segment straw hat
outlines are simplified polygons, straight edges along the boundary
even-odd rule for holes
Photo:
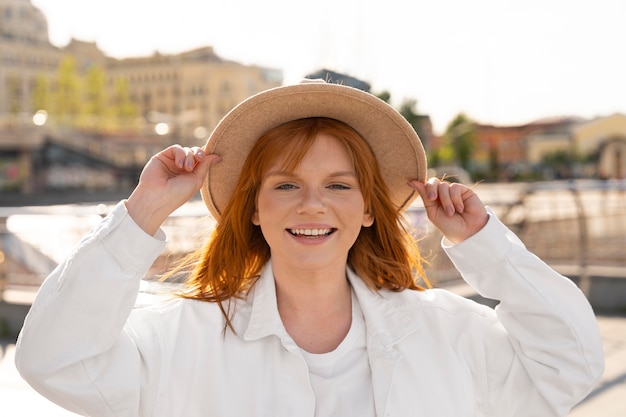
[[[385,102],[371,94],[348,86],[327,83],[322,80],[305,80],[301,83],[271,89],[257,94],[243,101],[229,112],[219,123],[210,136],[205,147],[206,152],[221,155],[222,161],[211,166],[201,190],[202,199],[213,216],[219,219],[231,196],[248,153],[257,139],[269,130],[287,122],[303,118],[320,117],[336,119],[350,126],[363,137],[372,149],[378,160],[383,177],[390,191],[392,200],[399,210],[405,209],[417,196],[417,192],[407,185],[409,179],[425,180],[427,173],[426,157],[421,141],[413,128],[399,112]]]

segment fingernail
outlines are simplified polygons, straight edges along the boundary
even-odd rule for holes
[[[428,194],[428,198],[432,200],[434,200],[436,198],[436,194],[433,192],[429,192]]]
[[[452,215],[454,214],[455,210],[452,206],[446,206],[446,213],[451,216]]]

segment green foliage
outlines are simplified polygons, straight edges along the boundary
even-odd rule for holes
[[[88,128],[92,127],[102,131],[107,126],[108,98],[106,92],[106,78],[104,70],[98,66],[91,66],[87,71],[84,83],[85,91],[84,100],[85,104],[84,108],[85,110],[84,127]]]
[[[472,158],[477,146],[476,131],[476,123],[461,112],[448,125],[442,142],[437,148],[433,147],[429,141],[431,135],[428,116],[419,114],[417,107],[417,101],[413,99],[405,99],[401,104],[398,110],[413,127],[423,141],[427,151],[429,166],[434,167],[458,164],[465,170],[471,173]],[[492,176],[497,176],[497,160],[493,160],[498,155],[490,155],[490,172]],[[390,102],[391,96],[388,91],[384,91],[376,95],[386,102]]]
[[[32,103],[32,107],[34,107],[30,110],[34,113],[40,110],[45,109],[50,109],[51,105],[51,101],[50,84],[48,77],[45,75],[41,74],[36,77],[35,81],[35,85],[33,90]]]
[[[378,93],[376,96],[380,99],[389,104],[390,103],[391,95],[389,91],[385,90],[385,91]]]
[[[493,180],[498,178],[500,173],[499,160],[498,152],[497,148],[493,147],[489,149],[489,166],[490,176]]]
[[[32,99],[32,113],[42,110],[47,111],[50,123],[101,133],[133,129],[138,115],[138,110],[131,98],[128,83],[123,79],[116,79],[111,89],[107,81],[108,77],[104,69],[98,65],[91,65],[82,74],[78,69],[76,60],[68,56],[61,60],[56,75],[53,80],[49,80],[45,75],[39,75],[36,79]]]
[[[423,140],[427,140],[430,135],[427,130],[428,128],[425,123],[428,121],[428,116],[422,115],[418,113],[417,108],[417,101],[414,99],[405,99],[402,103],[400,107],[399,111],[404,117],[411,125],[417,133],[419,137]]]
[[[10,336],[11,334],[11,327],[7,319],[1,316],[0,321],[0,338],[6,338]]]
[[[112,104],[117,125],[123,128],[128,127],[132,127],[134,121],[138,116],[138,111],[137,107],[131,98],[127,80],[123,78],[118,78],[115,83]]]
[[[456,162],[467,171],[470,171],[473,153],[476,148],[476,123],[462,113],[456,116],[448,125],[444,136],[446,145],[451,146]]]
[[[7,77],[6,82],[8,106],[9,113],[17,114],[22,111],[20,103],[21,89],[20,84],[20,79],[16,74],[12,74]]]
[[[549,173],[549,176],[559,179],[570,178],[573,176],[572,167],[579,162],[580,158],[577,158],[572,152],[560,150],[555,152],[544,155],[542,159],[541,164],[545,173]]]
[[[67,56],[60,63],[57,74],[57,78],[56,91],[50,113],[57,117],[58,121],[64,125],[76,126],[81,109],[81,90],[82,86],[81,79],[77,71],[76,62],[74,58]]]

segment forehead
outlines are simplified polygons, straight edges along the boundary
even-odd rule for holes
[[[322,165],[337,164],[353,166],[353,158],[347,146],[335,136],[324,132],[320,132],[314,137],[304,140],[296,140],[292,141],[279,152],[270,164],[271,168],[279,168],[286,171],[292,171],[301,165],[318,164]]]

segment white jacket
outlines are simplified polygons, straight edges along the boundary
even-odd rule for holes
[[[227,416],[314,416],[315,401],[306,365],[298,348],[284,331],[278,312],[270,262],[248,299],[239,301],[233,323],[237,334],[224,330],[224,320],[216,303],[177,299],[148,304],[136,301],[141,279],[165,244],[161,230],[153,239],[136,226],[121,203],[44,282],[27,318],[17,344],[16,364],[23,377],[44,396],[69,410],[89,416],[160,416],[164,417]],[[526,250],[519,240],[492,214],[484,229],[464,242],[445,249],[467,282],[484,296],[502,301],[495,310],[439,289],[423,291],[371,292],[351,270],[347,273],[365,318],[368,350],[377,416],[483,416],[502,417],[565,416],[569,409],[588,394],[604,370],[603,353],[596,319],[585,297],[571,281],[559,275]]]

